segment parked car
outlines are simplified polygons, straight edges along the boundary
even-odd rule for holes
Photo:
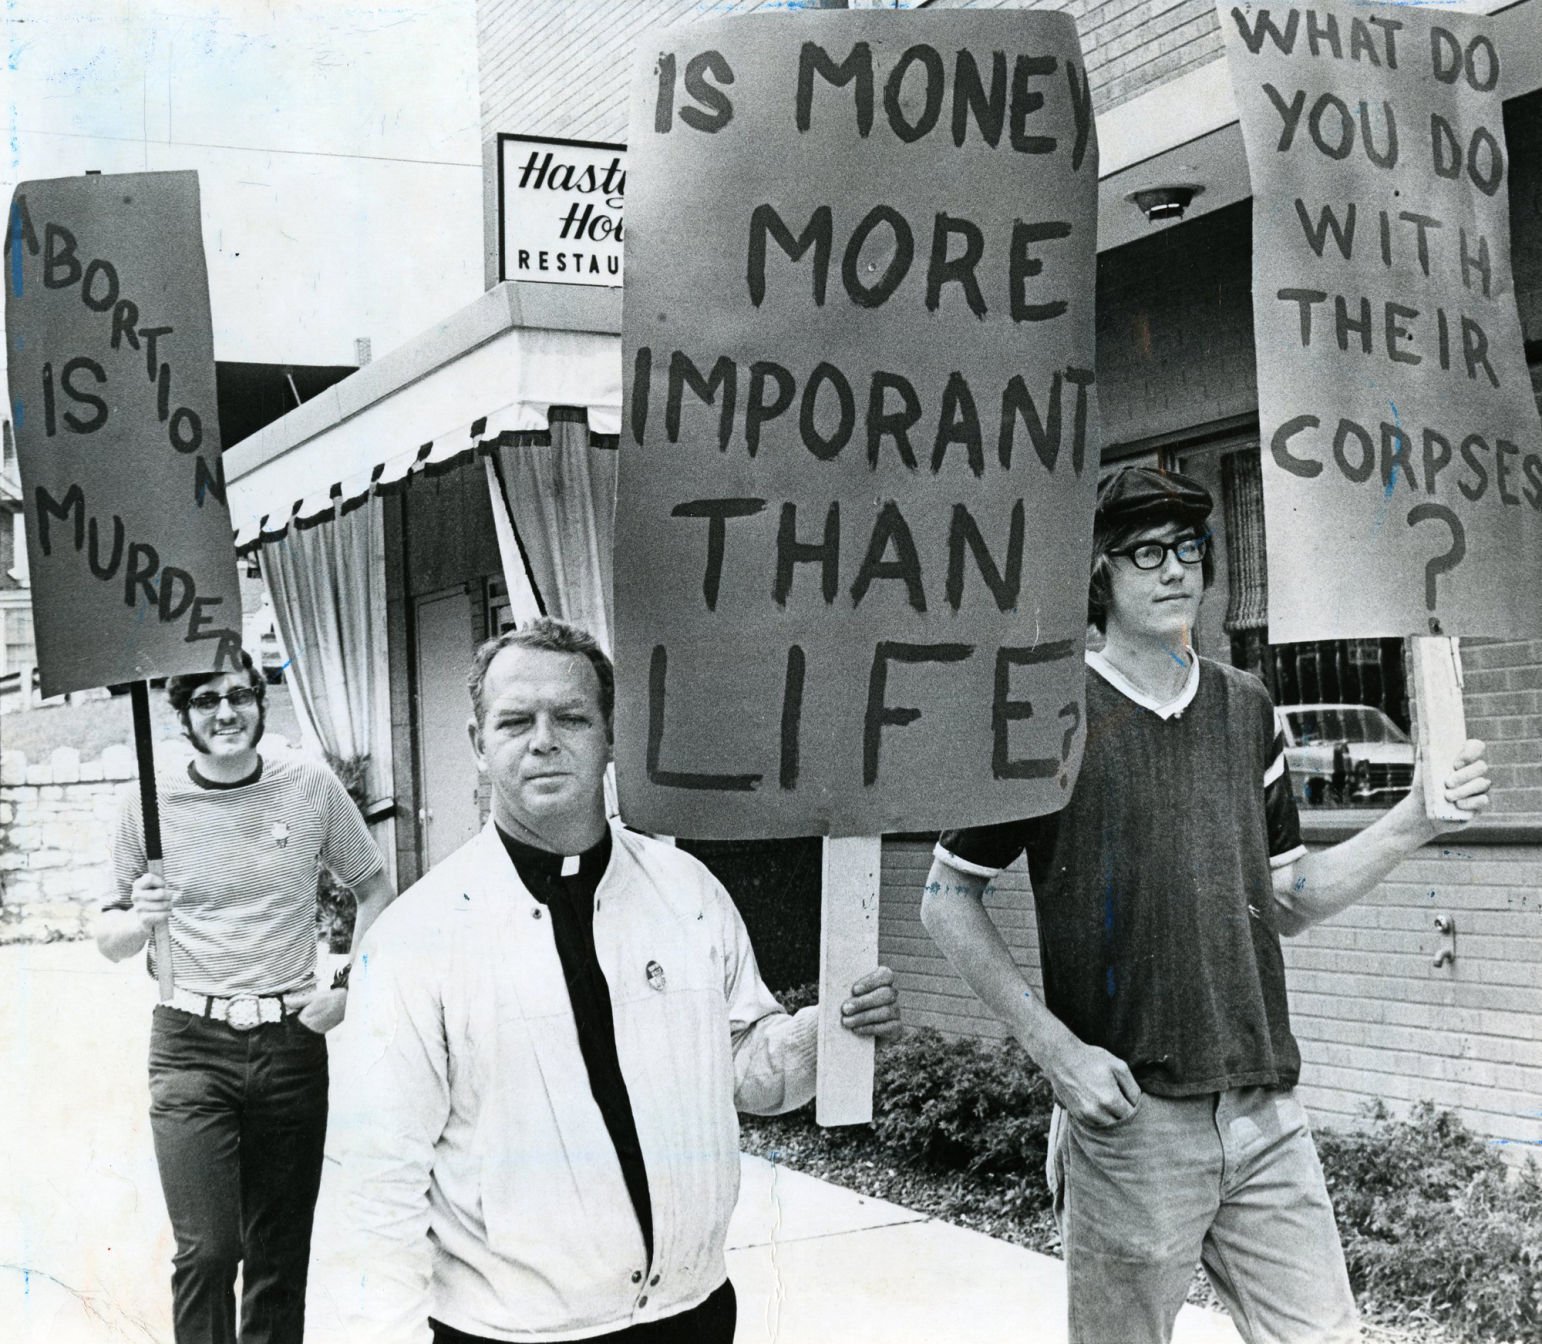
[[[1308,805],[1389,805],[1408,793],[1412,783],[1416,750],[1405,732],[1379,709],[1361,704],[1316,704],[1279,707],[1286,743],[1285,754],[1297,800]]]

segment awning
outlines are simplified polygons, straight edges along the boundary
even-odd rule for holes
[[[462,456],[523,434],[545,434],[552,406],[583,409],[593,434],[609,437],[619,433],[621,400],[619,295],[567,286],[503,284],[395,352],[356,373],[224,454],[229,501],[237,548],[246,549],[282,535],[291,524],[308,525],[357,506],[373,493],[399,485],[412,473],[446,466]],[[575,294],[542,294],[560,288]]]

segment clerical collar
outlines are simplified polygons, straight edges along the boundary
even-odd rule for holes
[[[495,822],[495,828],[511,860],[521,872],[530,871],[545,877],[569,876],[598,876],[603,874],[611,853],[611,835],[607,826],[597,843],[577,855],[564,855],[540,849],[510,835]]]

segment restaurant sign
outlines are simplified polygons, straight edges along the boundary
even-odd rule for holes
[[[622,284],[623,212],[626,171],[625,145],[500,134],[498,139],[500,279],[610,286]]]

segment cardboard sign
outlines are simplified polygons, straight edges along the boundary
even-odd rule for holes
[[[82,177],[21,183],[11,200],[4,254],[9,385],[22,484],[39,668],[44,695],[171,674],[235,666],[240,650],[241,606],[220,450],[206,266],[202,248],[197,174],[180,172]]]
[[[1542,435],[1526,365],[1512,279],[1499,52],[1484,19],[1401,4],[1230,5],[1220,7],[1254,190],[1253,288],[1268,559],[1270,641],[1462,633],[1518,639],[1542,635]]]
[[[624,230],[623,211],[626,175],[625,146],[587,141],[543,139],[509,134],[499,134],[500,272],[502,279],[613,286],[622,284]]]
[[[1080,763],[1086,587],[1099,441],[1093,367],[1097,147],[1085,72],[1073,22],[1059,13],[823,13],[735,17],[650,33],[641,46],[631,102],[632,185],[624,327],[625,408],[616,518],[617,758],[622,815],[643,828],[700,837],[864,834],[1034,815],[1061,807]]]

